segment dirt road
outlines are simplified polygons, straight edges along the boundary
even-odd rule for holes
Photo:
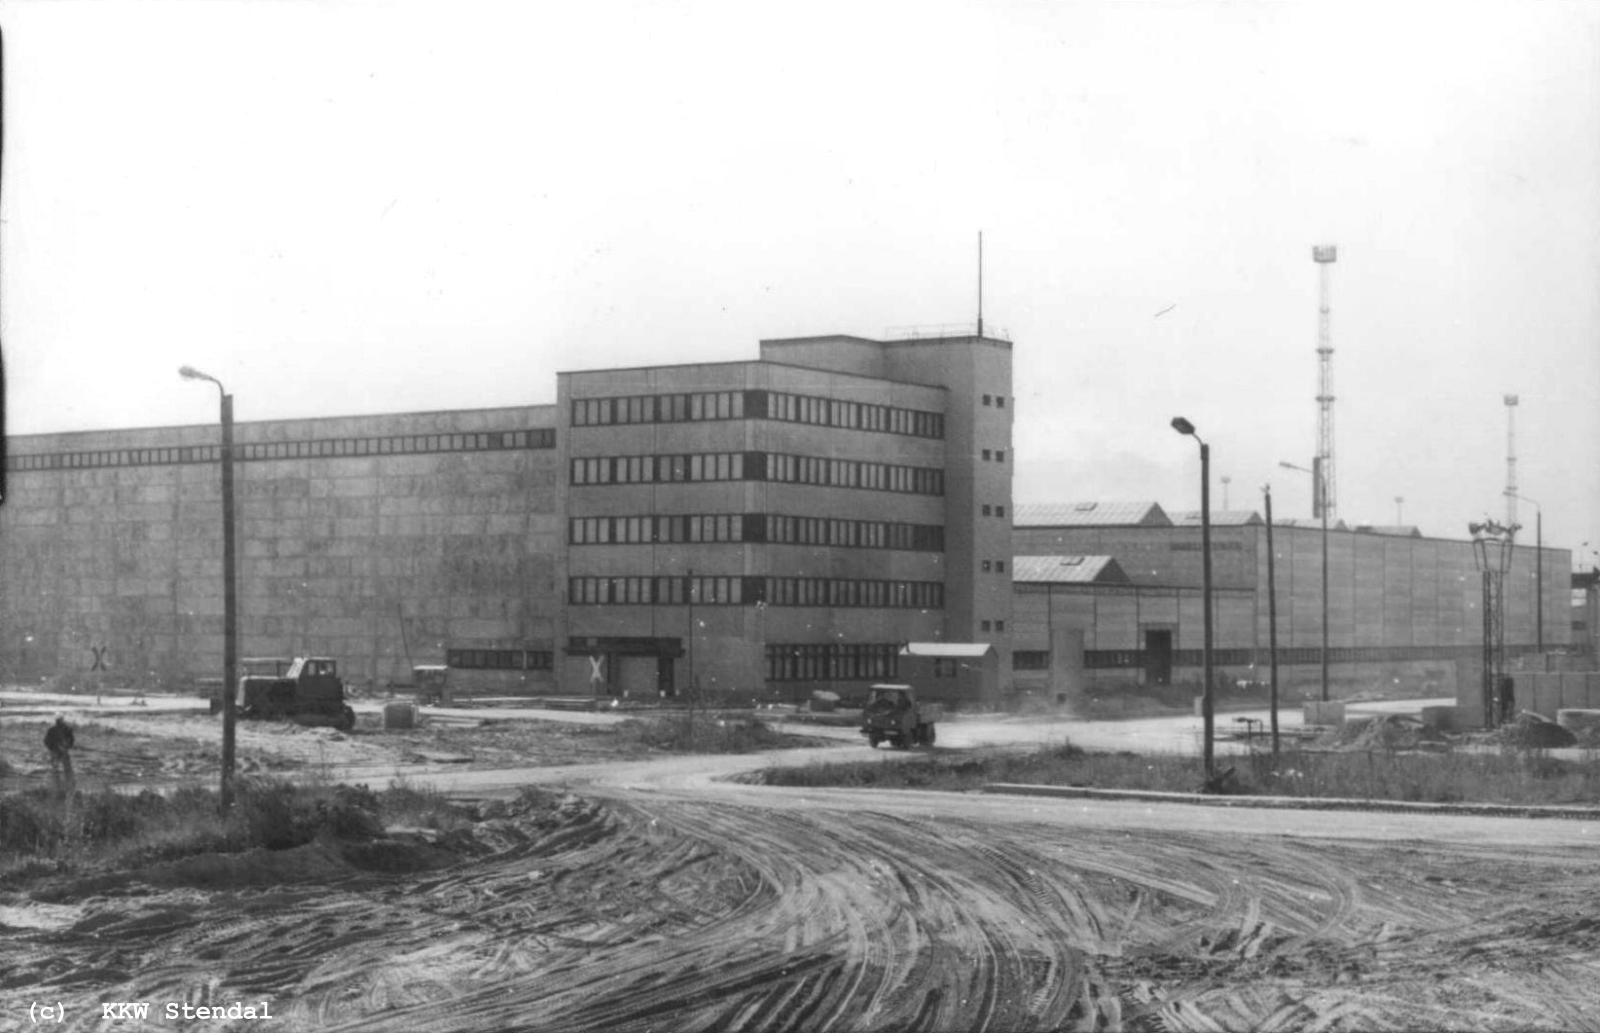
[[[175,864],[56,888],[28,912],[40,928],[3,930],[0,945],[0,1015],[12,1023],[33,999],[67,1004],[66,1030],[141,1028],[102,1016],[102,1001],[271,1002],[273,1021],[232,1028],[287,1030],[859,1030],[1549,1028],[1600,1028],[1600,867],[1594,847],[1600,828],[1582,822],[1248,811],[905,792],[771,789],[717,780],[771,758],[730,756],[430,776],[453,790],[492,797],[530,780],[577,790],[559,805],[479,822],[471,835],[370,857],[362,869],[320,844],[242,859],[221,870]],[[451,867],[425,871],[430,849],[461,859]]]

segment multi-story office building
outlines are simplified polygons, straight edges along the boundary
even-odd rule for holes
[[[870,680],[895,677],[903,644],[916,641],[992,642],[1003,648],[1010,605],[1011,388],[1009,343],[983,337],[884,341],[840,336],[764,341],[758,361],[564,373],[558,377],[559,453],[566,480],[566,657],[560,674],[568,691],[680,694],[692,688],[794,695],[820,687],[853,694]]]

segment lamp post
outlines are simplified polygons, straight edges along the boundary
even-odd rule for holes
[[[1199,437],[1193,424],[1179,415],[1171,420],[1171,427],[1181,434],[1194,437],[1199,445],[1201,464],[1201,497],[1203,584],[1203,689],[1202,698],[1204,770],[1208,784],[1212,780],[1214,765],[1213,738],[1214,725],[1212,653],[1213,634],[1212,623],[1212,567],[1210,542],[1209,445]]]
[[[1494,728],[1499,724],[1504,703],[1501,693],[1504,653],[1503,593],[1504,577],[1510,566],[1517,525],[1505,526],[1487,517],[1482,523],[1469,523],[1475,561],[1482,577],[1483,635],[1481,688],[1485,727]]]
[[[178,371],[183,378],[211,382],[218,387],[221,400],[221,476],[223,536],[224,618],[224,670],[222,692],[222,743],[220,805],[224,811],[232,804],[235,754],[237,639],[237,612],[235,586],[235,530],[233,476],[233,399],[219,380],[189,366],[184,366]]]
[[[1320,515],[1321,531],[1321,684],[1321,701],[1326,702],[1330,699],[1329,642],[1329,568],[1328,545],[1328,514],[1326,502],[1326,485],[1323,478],[1325,473],[1320,457],[1313,461],[1313,468],[1308,468],[1280,460],[1280,467],[1310,474],[1313,478],[1314,507]]]
[[[1535,583],[1536,605],[1536,632],[1537,650],[1541,657],[1544,651],[1543,624],[1543,588],[1542,565],[1542,507],[1538,501],[1520,494],[1513,494],[1514,498],[1534,505],[1536,509],[1536,554]]]
[[[1275,560],[1271,487],[1269,483],[1263,487],[1266,522],[1267,565],[1269,614],[1270,698],[1272,753],[1278,755],[1280,745],[1279,716],[1277,638],[1275,576]]]

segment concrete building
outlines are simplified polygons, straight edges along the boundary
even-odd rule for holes
[[[1011,343],[992,338],[950,337],[882,341],[834,336],[762,342],[757,361],[561,373],[556,406],[249,423],[236,426],[240,656],[318,653],[341,658],[347,677],[380,685],[409,679],[413,664],[448,663],[458,687],[577,694],[683,694],[686,690],[802,698],[817,688],[857,695],[870,681],[896,676],[902,645],[911,641],[993,643],[999,671],[1010,671]],[[180,685],[221,672],[222,586],[219,430],[205,425],[11,438],[8,499],[0,511],[0,674],[12,678],[109,676]]]
[[[375,683],[408,678],[411,664],[451,662],[464,668],[514,670],[518,681],[551,682],[552,642],[559,612],[553,579],[561,529],[553,409],[547,407],[240,423],[235,432],[241,655],[327,655],[342,659],[347,678]],[[0,508],[0,670],[7,679],[114,677],[174,685],[221,673],[223,584],[218,427],[212,425],[14,437],[9,441],[7,498]]]
[[[763,341],[754,360],[558,373],[554,406],[239,423],[236,432],[240,656],[329,654],[359,683],[408,682],[413,665],[447,663],[458,690],[601,696],[720,695],[793,700],[827,689],[847,698],[927,666],[949,702],[1004,704],[1021,694],[1056,698],[1083,685],[1198,680],[1203,606],[1199,519],[1148,503],[1013,506],[1011,343],[977,335],[887,340],[826,336]],[[129,679],[178,687],[222,672],[222,557],[218,427],[203,425],[11,438],[7,460],[9,494],[0,510],[0,678]],[[1469,542],[1424,538],[1413,530],[1338,526],[1330,531],[1330,656],[1337,693],[1386,677],[1445,683],[1480,644],[1479,583]],[[1224,679],[1262,678],[1267,658],[1266,527],[1253,511],[1214,514],[1215,662]],[[1276,525],[1279,657],[1289,685],[1310,686],[1321,668],[1321,530],[1301,521]],[[1535,641],[1532,549],[1518,547],[1507,591],[1507,640],[1514,655]],[[1544,587],[1548,646],[1565,646],[1572,627],[1568,585],[1552,576]],[[1544,571],[1567,570],[1567,551],[1546,549]]]
[[[696,690],[799,697],[818,689],[857,696],[870,681],[895,677],[906,641],[991,642],[1009,667],[1005,628],[1010,613],[1011,343],[980,337],[882,341],[835,336],[763,341],[756,361],[560,373],[558,380],[558,455],[569,486],[563,498],[568,546],[558,563],[566,594],[562,691],[677,695]]]
[[[1153,502],[1020,506],[1014,535],[1019,575],[1016,649],[1019,689],[1051,692],[1060,680],[1043,678],[1063,637],[1082,636],[1084,677],[1144,685],[1178,679],[1199,682],[1203,641],[1202,552],[1198,514],[1168,514]],[[1475,665],[1482,652],[1481,584],[1470,541],[1425,538],[1413,528],[1349,528],[1340,521],[1328,534],[1328,616],[1330,679],[1335,696],[1397,678],[1416,689],[1454,693],[1459,661]],[[1266,526],[1255,512],[1239,511],[1212,514],[1213,662],[1222,680],[1265,680],[1270,658]],[[1280,676],[1284,684],[1307,689],[1320,684],[1322,631],[1322,531],[1309,521],[1273,524]],[[1512,655],[1536,649],[1535,549],[1518,545],[1506,585],[1506,643]],[[1545,579],[1546,648],[1559,649],[1567,644],[1568,589],[1553,578]],[[1116,562],[1117,577],[1082,575],[1095,557]],[[1544,570],[1565,570],[1568,551],[1546,548]],[[1079,567],[1050,567],[1042,558],[1078,557]]]

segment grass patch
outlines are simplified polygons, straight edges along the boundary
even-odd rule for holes
[[[1293,749],[1274,757],[1266,753],[1219,759],[1218,770],[1234,769],[1226,790],[1240,795],[1339,798],[1449,803],[1476,802],[1520,805],[1600,803],[1600,765],[1589,759],[1568,762],[1537,751],[1458,753],[1314,752]],[[1033,751],[941,754],[897,762],[818,763],[796,768],[769,769],[760,776],[764,784],[798,786],[862,786],[966,791],[996,782],[1181,792],[1198,792],[1204,783],[1202,760],[1170,754],[1090,753],[1066,743]]]
[[[675,713],[657,717],[628,719],[615,726],[616,736],[648,750],[696,753],[740,753],[811,744],[811,740],[787,735],[775,731],[764,722],[748,718],[721,716],[703,713]]]
[[[277,852],[320,842],[364,843],[383,837],[385,824],[404,824],[447,830],[466,820],[439,794],[402,786],[381,795],[364,786],[292,783],[263,777],[238,780],[234,805],[225,816],[219,813],[217,792],[191,786],[166,795],[146,791],[134,797],[109,791],[60,793],[44,788],[0,796],[0,885],[48,871],[77,872],[101,868],[132,868],[208,854],[236,854],[261,848]]]

